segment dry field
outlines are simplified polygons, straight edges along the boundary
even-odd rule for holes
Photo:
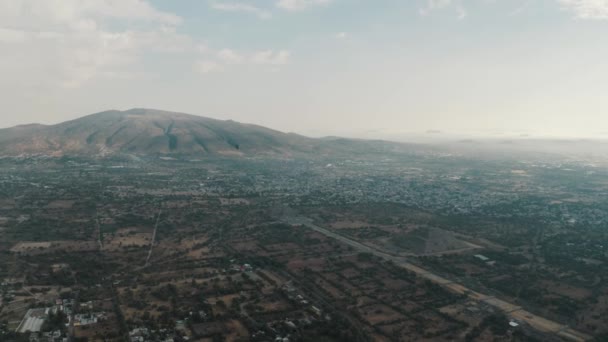
[[[558,283],[553,281],[545,280],[540,283],[541,287],[546,289],[550,292],[558,294],[562,296],[568,297],[578,301],[584,300],[588,298],[592,295],[592,291],[586,289]]]
[[[278,243],[274,244],[266,245],[264,247],[267,251],[274,252],[287,252],[296,250],[301,248],[297,244],[293,243]]]
[[[369,297],[365,296],[361,296],[361,297],[356,298],[356,305],[357,307],[361,307],[372,304],[376,302],[375,300]]]
[[[349,282],[344,280],[340,280],[339,278],[335,278],[332,280],[330,276],[326,273],[322,275],[327,279],[333,282],[338,282],[343,290],[348,296],[352,297],[356,297],[360,296],[364,293],[363,292],[359,287],[355,286]]]
[[[226,323],[227,331],[228,329],[229,333],[225,338],[225,342],[240,342],[249,340],[249,335],[248,331],[244,325],[240,321],[236,320],[231,320]]]
[[[599,327],[608,326],[608,315],[605,313],[608,312],[608,290],[605,290],[603,294],[597,297],[597,302],[588,313],[584,314],[580,314],[578,318],[580,322],[576,328],[582,329],[586,329],[587,324],[593,325]]]
[[[171,201],[167,201],[163,203],[163,206],[167,209],[173,209],[186,208],[190,207],[191,203],[189,201],[183,200],[173,200]]]
[[[289,261],[287,267],[292,271],[299,271],[305,268],[309,268],[316,272],[320,272],[324,270],[326,266],[325,258],[310,258],[308,259],[294,259]]]
[[[19,253],[30,252],[34,250],[40,250],[49,248],[53,245],[52,244],[51,242],[19,242],[9,250],[14,253]]]
[[[270,279],[274,280],[276,284],[276,286],[282,286],[285,282],[286,284],[286,280],[272,272],[265,270],[258,270],[255,272],[262,273]]]
[[[412,284],[410,282],[399,279],[386,278],[382,278],[381,281],[382,281],[384,285],[383,287],[388,290],[398,290],[406,288]]]
[[[398,320],[405,319],[406,317],[387,306],[383,304],[372,304],[367,306],[358,308],[358,312],[365,321],[369,324],[373,326],[384,323],[392,322]]]
[[[340,271],[340,274],[344,277],[348,279],[349,279],[361,276],[360,275],[359,271],[357,269],[350,267],[352,268],[347,268]]]
[[[368,227],[372,224],[364,221],[354,220],[342,219],[344,220],[335,221],[329,224],[329,227],[335,229],[344,229],[363,228]]]
[[[137,247],[148,246],[151,242],[152,236],[152,232],[144,228],[131,227],[127,228],[123,228],[118,230],[112,235],[108,234],[104,235],[104,249],[107,250],[113,251],[128,247]]]
[[[448,315],[460,321],[466,322],[471,326],[475,326],[479,324],[481,315],[478,317],[469,313],[465,311],[466,309],[466,304],[453,304],[440,308],[440,312]]]
[[[232,302],[235,298],[239,298],[241,296],[238,294],[229,294],[223,296],[217,297],[213,297],[208,299],[208,303],[212,305],[216,305],[220,300],[224,302],[228,308],[229,307],[231,306]]]
[[[231,247],[238,251],[242,252],[247,251],[257,251],[260,249],[256,241],[254,240],[243,240],[241,241],[232,243]]]
[[[324,280],[320,278],[315,278],[315,283],[321,288],[331,295],[332,298],[337,299],[343,299],[347,297],[338,289],[331,284]]]
[[[426,341],[421,334],[421,324],[413,320],[405,320],[404,321],[396,322],[391,324],[381,325],[377,326],[382,332],[388,336],[396,336],[397,341]],[[439,340],[435,338],[430,340],[434,341]]]
[[[263,309],[265,313],[278,312],[280,312],[288,310],[292,307],[290,304],[284,300],[280,299],[275,299],[277,300],[267,301],[263,301],[259,304]]]
[[[210,248],[208,247],[203,247],[203,248],[191,250],[188,253],[188,257],[192,258],[193,259],[204,259],[204,258],[209,256],[210,254]]]
[[[77,201],[71,200],[54,200],[56,201],[52,201],[45,206],[46,209],[71,209],[76,202]]]
[[[93,251],[98,249],[98,244],[94,241],[48,241],[44,242],[22,242],[18,243],[10,249],[11,252],[16,253],[21,253],[31,255],[36,255],[61,251],[68,252],[78,252]]]
[[[75,252],[81,252],[94,251],[99,249],[98,245],[96,241],[55,241],[50,249],[50,250],[54,251]]]
[[[0,210],[10,210],[14,209],[15,205],[15,201],[12,199],[0,199]]]
[[[243,198],[219,198],[221,206],[222,205],[249,205],[250,203],[251,202],[247,199]]]
[[[180,246],[182,250],[187,250],[206,243],[208,240],[209,242],[209,237],[205,235],[203,236],[197,236],[190,239],[182,239],[180,243]]]
[[[442,318],[439,314],[435,312],[430,310],[425,310],[427,311],[418,312],[416,317],[421,317],[424,323],[425,329],[424,330],[425,334],[437,334],[450,328],[456,324]]]
[[[75,327],[74,332],[74,337],[79,338],[86,338],[92,342],[98,342],[113,341],[111,340],[107,340],[102,336],[113,333],[116,334],[118,333],[117,327],[119,326],[117,322],[114,317],[109,317],[108,319],[102,322],[92,325],[90,325]],[[96,338],[95,336],[101,336]]]

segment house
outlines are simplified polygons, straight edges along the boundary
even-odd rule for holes
[[[489,258],[483,255],[479,254],[475,255],[474,256],[474,257],[480,259],[480,260],[485,262],[490,260]]]

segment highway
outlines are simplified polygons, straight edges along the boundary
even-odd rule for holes
[[[285,217],[283,221],[292,225],[301,225],[340,241],[354,248],[360,252],[369,253],[387,260],[391,261],[396,265],[415,273],[419,276],[440,285],[453,292],[459,294],[463,294],[474,300],[484,302],[502,311],[508,316],[520,322],[524,322],[534,329],[544,333],[554,334],[563,339],[569,341],[587,341],[592,339],[592,337],[557,322],[549,320],[534,314],[517,305],[505,301],[492,296],[487,295],[471,290],[463,285],[430,272],[407,261],[406,257],[396,256],[381,250],[363,244],[350,238],[313,224],[312,220],[302,217]]]

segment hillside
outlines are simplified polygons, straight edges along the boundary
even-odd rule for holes
[[[255,125],[213,119],[199,116],[149,109],[133,109],[125,111],[112,110],[94,114],[55,125],[25,125],[0,130],[0,155],[6,156],[23,155],[88,155],[103,156],[124,153],[145,155],[158,154],[208,155],[225,156],[249,156],[260,155],[289,157],[299,154],[321,154],[345,152],[355,152],[363,148],[364,152],[372,152],[403,145],[383,142],[371,142],[337,138],[327,139],[314,139],[290,133],[285,133]]]

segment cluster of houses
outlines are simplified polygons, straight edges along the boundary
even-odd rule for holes
[[[29,342],[67,342],[68,340],[65,333],[58,329],[46,332],[45,323],[53,315],[63,314],[68,319],[64,326],[68,327],[71,323],[74,327],[94,324],[107,318],[105,313],[101,312],[74,314],[74,307],[77,302],[73,299],[56,299],[53,306],[44,308],[33,308],[28,310],[15,331],[24,334],[30,333]],[[81,309],[88,309],[92,308],[92,302],[80,304]]]
[[[166,329],[155,330],[151,330],[145,327],[138,327],[133,329],[129,333],[129,338],[130,342],[144,342],[152,340],[156,341],[165,342],[174,342],[174,338],[170,337],[162,339],[159,339],[154,336],[155,334],[160,332],[162,335],[166,335],[167,331]],[[186,341],[189,339],[186,337],[181,337]]]
[[[299,304],[302,306],[306,306],[309,310],[316,318],[330,320],[330,317],[327,315],[323,316],[323,311],[314,305],[311,305],[307,299],[305,299],[303,295],[295,288],[291,282],[288,282],[283,285],[282,289],[287,296],[290,300]]]
[[[35,332],[30,334],[29,338],[29,342],[68,342],[68,338],[67,337],[63,337],[63,335],[60,330],[55,330],[57,331],[40,333]]]

